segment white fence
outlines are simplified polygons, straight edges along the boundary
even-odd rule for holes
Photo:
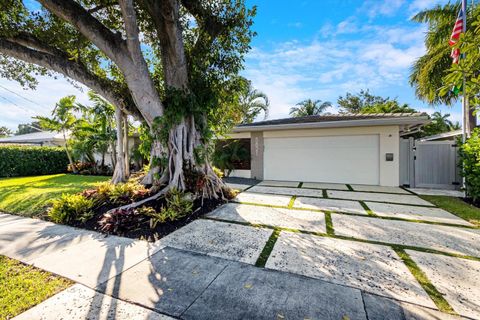
[[[421,188],[448,189],[451,190],[459,189],[461,185],[461,178],[459,173],[458,160],[458,148],[455,141],[423,141],[425,142],[415,141],[411,137],[410,139],[400,139],[400,184],[406,186]]]

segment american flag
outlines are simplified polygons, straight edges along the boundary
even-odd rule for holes
[[[460,35],[463,31],[464,22],[463,19],[463,10],[460,10],[456,21],[450,38],[449,43],[450,46],[454,46],[457,42],[460,36]],[[458,64],[460,56],[460,49],[458,48],[454,48],[453,50],[452,48],[451,56],[453,60],[453,63]]]

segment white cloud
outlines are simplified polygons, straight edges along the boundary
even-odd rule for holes
[[[20,85],[15,82],[0,78],[0,108],[0,126],[6,126],[13,130],[17,129],[18,124],[31,122],[33,116],[49,116],[54,107],[56,102],[61,98],[68,95],[75,95],[77,98],[77,102],[84,103],[88,102],[87,89],[82,86],[83,92],[76,88],[63,77],[57,79],[46,77],[39,77],[39,84],[36,90],[24,90]],[[33,102],[28,101],[9,91],[8,90],[15,92],[21,96],[33,101]],[[3,87],[8,88],[6,91]]]
[[[370,18],[374,18],[378,16],[391,16],[397,13],[400,8],[405,4],[406,0],[366,0],[360,10],[361,11],[365,11]]]
[[[277,44],[272,50],[266,51],[255,47],[247,59],[247,68],[243,74],[250,79],[256,88],[263,91],[269,96],[271,103],[270,118],[277,118],[287,116],[290,107],[302,100],[308,98],[326,100],[334,103],[340,95],[344,95],[347,91],[356,92],[367,87],[372,90],[394,87],[408,87],[407,79],[410,66],[414,60],[424,53],[423,40],[423,26],[417,28],[405,27],[380,27],[384,32],[371,32],[359,38],[358,33],[363,33],[362,28],[358,29],[354,35],[358,40],[343,40],[336,37],[311,41],[307,43],[293,41]],[[380,28],[379,26],[369,25],[370,30]]]

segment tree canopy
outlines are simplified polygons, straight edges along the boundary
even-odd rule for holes
[[[337,102],[340,108],[340,113],[407,113],[416,112],[416,110],[412,108],[407,104],[401,104],[395,99],[385,98],[371,94],[368,89],[366,90],[362,90],[356,94],[348,93],[344,96],[340,96]]]
[[[255,33],[250,29],[256,8],[247,9],[243,0],[122,0],[116,1],[92,0],[38,0],[39,10],[18,0],[0,0],[0,75],[34,89],[37,76],[62,74],[74,82],[87,86],[123,112],[134,116],[149,125],[151,138],[151,169],[143,183],[184,190],[188,188],[185,175],[187,170],[196,172],[198,192],[208,197],[221,193],[222,183],[215,177],[207,155],[208,141],[216,131],[225,131],[234,124],[228,116],[234,106],[238,104],[238,73],[243,67],[244,56],[250,48],[249,42]]]
[[[290,115],[294,117],[299,117],[315,115],[319,115],[325,112],[327,108],[332,106],[331,102],[319,100],[306,99],[306,100],[300,102],[290,109]]]

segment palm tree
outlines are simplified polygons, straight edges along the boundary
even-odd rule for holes
[[[252,88],[250,81],[245,90],[240,94],[239,101],[242,114],[242,123],[252,123],[263,111],[265,120],[268,116],[269,100],[266,94],[260,91]]]
[[[65,141],[64,147],[67,154],[68,159],[73,172],[76,173],[77,171],[71,154],[67,137],[67,133],[74,129],[78,122],[78,121],[73,112],[75,109],[74,101],[75,103],[75,96],[67,96],[61,99],[56,105],[52,113],[52,118],[38,116],[32,118],[39,120],[41,127],[50,130],[57,131],[62,133]]]
[[[457,95],[451,92],[444,96],[440,95],[439,89],[444,85],[442,79],[446,74],[447,70],[452,66],[451,52],[451,48],[448,43],[458,12],[460,8],[460,3],[452,4],[438,5],[432,9],[422,11],[413,16],[412,20],[421,23],[427,23],[428,29],[425,38],[426,53],[416,61],[412,67],[410,77],[410,84],[414,87],[416,95],[419,99],[431,104],[445,104],[450,105],[457,100]]]
[[[455,130],[459,129],[459,123],[453,123],[449,118],[451,114],[443,114],[437,111],[432,114],[431,117],[432,122],[425,126],[423,129],[424,136],[434,135]]]
[[[322,102],[322,100],[317,100],[307,99],[303,101],[296,104],[296,106],[290,109],[290,115],[294,117],[299,117],[315,115],[319,115],[323,113],[327,108],[332,106],[331,102],[325,101],[327,102]]]

